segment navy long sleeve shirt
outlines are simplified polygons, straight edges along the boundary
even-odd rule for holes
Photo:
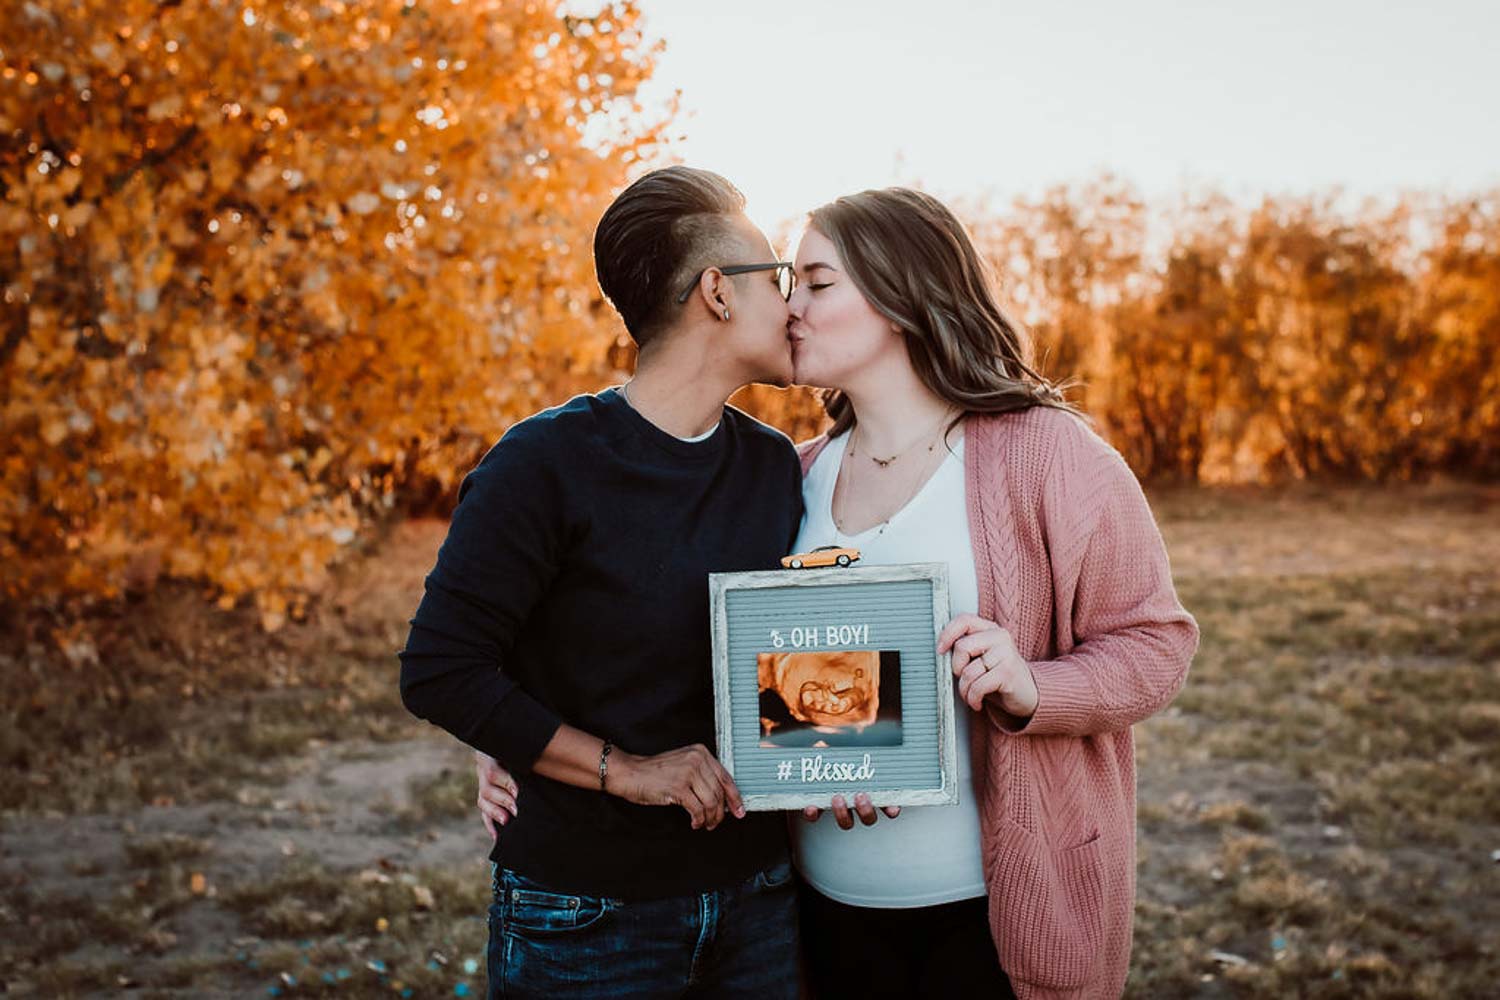
[[[715,747],[707,576],[711,572],[775,568],[795,539],[801,517],[800,468],[788,438],[729,406],[711,437],[690,443],[665,433],[638,415],[615,389],[539,413],[511,428],[461,484],[457,509],[401,654],[401,691],[407,708],[495,758],[518,775],[518,816],[502,830],[491,860],[562,890],[627,898],[680,895],[731,884],[785,855],[785,833],[779,813],[729,817],[714,831],[694,831],[681,807],[648,807],[541,777],[530,769],[562,721],[643,756],[695,743]]]

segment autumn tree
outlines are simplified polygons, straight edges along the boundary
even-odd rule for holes
[[[634,93],[653,65],[632,4],[611,4],[589,17],[566,13],[556,0],[266,0],[28,0],[0,12],[0,381],[3,385],[0,545],[6,601],[53,601],[75,594],[113,595],[164,575],[208,581],[226,606],[252,593],[268,626],[321,584],[327,568],[407,483],[422,477],[450,486],[509,421],[601,380],[616,327],[597,297],[589,250],[590,227],[630,168],[659,140],[662,122],[640,115]]]
[[[1378,480],[1443,473],[1500,475],[1500,279],[1500,200],[1495,195],[1452,202],[1409,195],[1385,206],[1344,207],[1336,196],[1269,199],[1246,211],[1213,192],[1175,207],[1149,209],[1128,187],[1108,178],[1088,185],[1059,187],[1001,210],[970,208],[972,226],[1000,276],[1002,290],[1034,332],[1050,376],[1082,378],[1077,398],[1142,477],[1186,481],[1329,477]]]
[[[1142,478],[1192,483],[1319,477],[1380,480],[1447,474],[1500,475],[1500,194],[1453,200],[1411,194],[1383,204],[1352,205],[1336,194],[1266,199],[1247,209],[1212,191],[1188,192],[1172,205],[1148,205],[1127,183],[1105,177],[1082,185],[1063,185],[999,208],[981,201],[953,202],[995,268],[1002,299],[1030,331],[1040,368],[1053,379],[1079,381],[1070,393]],[[801,440],[827,424],[814,392],[751,387],[734,400]]]
[[[1422,369],[1413,378],[1422,386],[1422,397],[1405,419],[1421,431],[1421,450],[1410,460],[1413,467],[1483,471],[1500,476],[1500,191],[1485,196],[1462,200],[1446,206],[1436,222],[1438,238],[1422,253],[1414,311],[1427,340],[1422,356]]]

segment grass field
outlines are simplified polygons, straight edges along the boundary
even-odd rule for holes
[[[482,996],[488,839],[470,808],[474,786],[465,751],[400,708],[394,657],[444,527],[431,522],[401,525],[367,563],[351,567],[312,618],[266,638],[237,616],[205,611],[190,595],[160,594],[112,624],[94,649],[60,661],[37,642],[10,642],[0,658],[9,696],[0,713],[0,991],[19,996],[325,996]],[[1203,627],[1203,643],[1186,687],[1169,711],[1138,727],[1140,879],[1130,997],[1495,997],[1500,963],[1500,487],[1453,486],[1166,492],[1153,495],[1183,599]]]

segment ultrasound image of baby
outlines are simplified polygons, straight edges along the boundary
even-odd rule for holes
[[[860,650],[758,654],[757,661],[762,746],[801,746],[816,747],[901,745],[899,651]]]

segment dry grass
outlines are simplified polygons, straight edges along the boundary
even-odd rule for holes
[[[1203,645],[1187,686],[1171,709],[1139,727],[1141,867],[1130,997],[1484,997],[1500,982],[1500,867],[1490,857],[1500,844],[1500,488],[1455,486],[1179,492],[1154,496],[1184,601],[1203,625]],[[246,621],[168,597],[160,610],[171,626],[140,611],[121,624],[94,666],[62,667],[37,644],[15,643],[0,666],[19,694],[0,709],[0,990],[31,996],[174,996],[210,993],[351,996],[429,996],[482,991],[488,877],[466,757],[399,707],[394,656],[443,527],[428,522],[398,529],[379,563],[353,569],[314,616],[274,637],[258,636]]]
[[[404,932],[432,919],[455,920],[484,914],[489,896],[487,870],[472,866],[466,871],[432,870],[393,874],[370,868],[351,875],[328,872],[309,860],[291,863],[273,877],[242,885],[220,894],[223,906],[241,915],[247,928],[266,939],[298,939],[313,936],[354,935],[389,932],[395,939],[405,936]],[[382,931],[380,921],[388,924]]]
[[[413,779],[409,783],[406,805],[394,813],[405,829],[412,829],[447,820],[472,820],[476,816],[475,805],[478,790],[477,777],[472,769],[444,768],[435,775],[423,775]]]
[[[1173,495],[1158,501],[1183,600],[1199,619],[1204,640],[1188,684],[1170,711],[1140,727],[1142,868],[1130,996],[1482,997],[1500,981],[1500,899],[1491,852],[1500,846],[1500,577],[1492,555],[1500,552],[1500,490],[1451,486],[1422,488]]]
[[[50,625],[31,620],[22,639],[0,651],[0,675],[7,679],[8,697],[0,708],[0,773],[16,779],[0,782],[0,812],[123,812],[146,805],[232,798],[243,784],[283,777],[282,764],[315,741],[403,739],[412,730],[395,686],[396,653],[405,639],[405,624],[421,593],[421,575],[434,556],[430,524],[399,526],[385,544],[384,559],[344,568],[329,597],[302,622],[294,622],[273,636],[260,632],[251,612],[218,612],[197,595],[172,587],[144,602],[89,621],[95,658],[76,663],[58,655],[42,637]]]

